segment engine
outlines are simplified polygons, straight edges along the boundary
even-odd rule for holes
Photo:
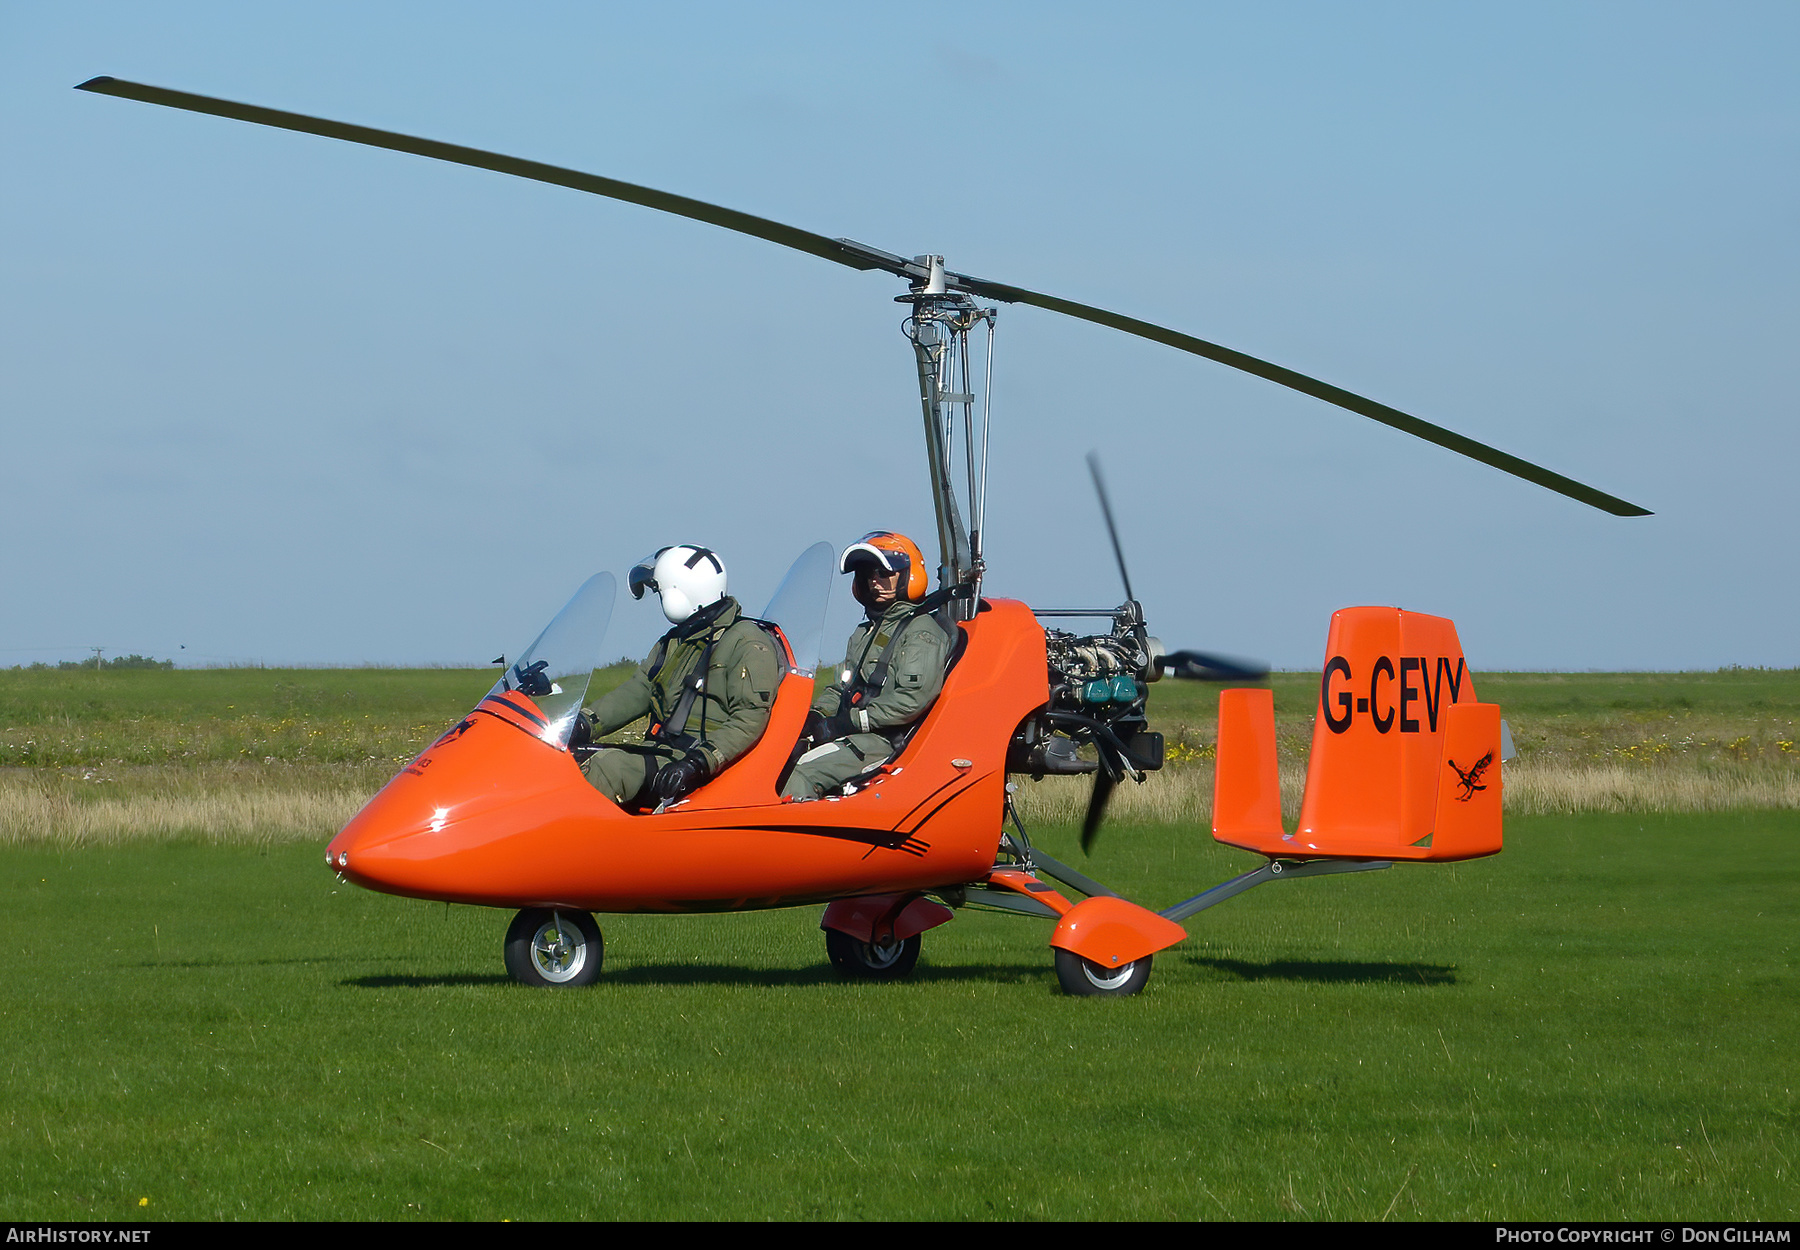
[[[1092,773],[1103,767],[1114,773],[1142,772],[1162,767],[1163,737],[1146,731],[1147,684],[1160,676],[1162,644],[1122,613],[1110,634],[1081,636],[1055,629],[1046,629],[1049,688],[1048,705],[1022,725],[1009,754],[1009,770],[1038,776]],[[1092,745],[1099,759],[1082,758],[1080,748]]]

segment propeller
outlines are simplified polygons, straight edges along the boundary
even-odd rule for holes
[[[1230,681],[1256,681],[1268,676],[1269,666],[1259,661],[1191,650],[1184,650],[1162,655],[1156,661],[1162,675],[1195,680]],[[1097,453],[1090,451],[1087,460],[1119,568],[1128,602],[1135,603],[1116,525],[1110,505],[1109,495],[1105,487]]]
[[[1091,854],[1091,848],[1104,818],[1106,806],[1126,767],[1111,744],[1097,737],[1096,741],[1099,763],[1083,823],[1080,842],[1084,854]],[[1097,452],[1089,452],[1087,461],[1124,586],[1127,604],[1138,621],[1141,633],[1142,613],[1133,593],[1117,528],[1104,482]]]
[[[859,270],[880,269],[908,279],[916,288],[959,292],[1001,302],[1026,304],[1128,333],[1238,369],[1389,426],[1619,517],[1651,515],[1649,510],[1399,410],[1265,360],[1169,328],[1052,295],[946,270],[926,257],[913,260],[844,238],[831,238],[702,201],[580,171],[421,138],[101,76],[80,84],[77,89],[403,152],[558,185],[678,215],[765,240]]]
[[[1193,650],[1183,650],[1164,655],[1159,662],[1164,675],[1193,680],[1216,681],[1257,681],[1267,676],[1269,669],[1267,665],[1258,661]]]
[[[1119,569],[1127,600],[1130,604],[1136,602],[1131,586],[1115,521],[1110,505],[1110,499],[1105,487],[1099,461],[1098,453],[1090,451],[1087,461]]]
[[[1158,657],[1154,661],[1163,675],[1199,680],[1226,681],[1256,681],[1268,675],[1268,666],[1258,661],[1184,649]],[[1106,806],[1119,781],[1136,766],[1121,751],[1118,740],[1096,735],[1095,742],[1099,763],[1082,827],[1080,844],[1084,853],[1090,853],[1105,815]],[[1143,613],[1133,594],[1124,554],[1097,452],[1089,452],[1087,462],[1125,590],[1127,606],[1142,633]]]
[[[1097,772],[1083,823],[1080,840],[1080,845],[1084,855],[1091,854],[1091,848],[1104,818],[1106,806],[1117,783],[1105,762]],[[1103,761],[1106,752],[1102,749]]]

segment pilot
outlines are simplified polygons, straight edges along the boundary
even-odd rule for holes
[[[751,748],[765,730],[783,669],[774,641],[758,625],[742,616],[738,602],[727,594],[726,568],[714,551],[692,544],[665,547],[631,569],[628,581],[633,597],[641,599],[646,588],[658,592],[665,617],[675,626],[660,639],[632,676],[584,710],[573,736],[573,746],[607,734],[647,714],[651,721],[644,744],[601,747],[582,765],[587,779],[619,805],[673,802],[690,793]]]
[[[815,799],[893,758],[940,693],[950,644],[946,632],[934,615],[922,609],[928,577],[919,547],[903,535],[879,531],[864,536],[843,553],[839,570],[854,576],[853,593],[868,617],[853,631],[834,683],[816,695],[807,729],[814,746],[800,757],[782,791],[784,797]]]

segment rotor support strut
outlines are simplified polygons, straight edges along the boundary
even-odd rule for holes
[[[939,587],[972,586],[969,597],[953,599],[947,610],[957,619],[970,619],[976,611],[984,567],[980,526],[984,517],[987,443],[995,309],[978,307],[968,295],[944,289],[942,256],[914,258],[923,276],[915,278],[912,293],[897,299],[914,307],[903,328],[914,349],[921,400],[928,465],[940,554]],[[979,324],[988,327],[988,351],[981,398],[980,435],[977,441],[975,414],[976,397],[967,337]],[[956,469],[960,458],[964,498],[959,500]],[[965,515],[976,522],[972,531],[965,522]]]

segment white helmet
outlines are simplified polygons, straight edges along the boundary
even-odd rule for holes
[[[696,612],[717,602],[728,592],[726,570],[718,556],[708,548],[694,545],[678,545],[664,548],[639,562],[629,573],[628,582],[633,598],[641,599],[646,588],[659,593],[663,614],[672,623],[679,624],[689,619]]]

